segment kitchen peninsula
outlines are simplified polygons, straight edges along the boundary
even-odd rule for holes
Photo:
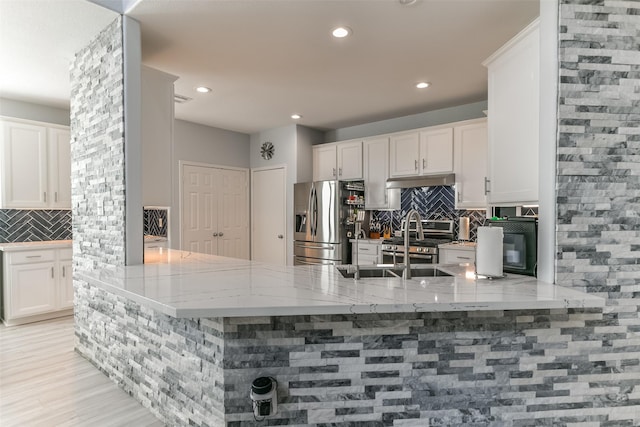
[[[513,404],[520,385],[529,390],[548,387],[528,366],[538,358],[540,347],[563,336],[557,329],[572,326],[601,316],[604,299],[571,289],[540,282],[534,278],[512,275],[499,281],[475,280],[468,265],[444,265],[440,267],[453,276],[411,279],[385,278],[355,280],[342,278],[334,266],[280,266],[158,248],[145,253],[146,264],[79,274],[76,303],[77,350],[170,425],[254,425],[364,422],[368,425],[392,425],[395,418],[413,419],[417,425],[433,417],[455,424],[493,418],[496,411],[509,414],[510,419],[526,418],[527,414]],[[278,414],[258,424],[254,419],[248,391],[252,380],[267,375],[278,380]]]

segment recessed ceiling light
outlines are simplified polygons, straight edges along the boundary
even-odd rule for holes
[[[350,28],[346,27],[337,27],[332,31],[332,35],[337,38],[343,38],[349,36],[352,32]]]
[[[430,83],[426,82],[420,82],[416,84],[416,87],[420,89],[428,88],[430,85]]]
[[[207,87],[201,86],[197,87],[196,86],[196,91],[200,93],[207,93],[211,92],[211,89]]]
[[[295,120],[303,118],[302,117],[302,116],[298,114],[293,114],[292,113],[291,118]]]

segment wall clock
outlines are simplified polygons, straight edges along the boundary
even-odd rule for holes
[[[261,157],[266,160],[270,160],[273,157],[275,149],[272,143],[270,142],[264,142],[261,147]]]

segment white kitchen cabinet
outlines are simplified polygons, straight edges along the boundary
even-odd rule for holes
[[[395,210],[400,209],[400,189],[386,190],[386,182],[389,177],[389,137],[378,137],[363,140],[363,175],[365,186],[365,209],[369,210],[374,209],[388,210],[392,209]]]
[[[339,180],[359,180],[363,178],[362,140],[338,143],[336,146],[337,155],[338,177]]]
[[[449,173],[453,171],[453,128],[439,128],[431,130],[424,130],[420,132],[420,159],[419,166],[421,175],[425,175]]]
[[[68,129],[48,128],[48,176],[49,188],[48,192],[49,196],[49,207],[56,209],[71,209],[71,158],[70,133]]]
[[[441,245],[438,250],[439,258],[438,262],[441,264],[475,263],[475,245],[458,245],[452,244],[450,245]]]
[[[539,36],[538,21],[536,20],[502,47],[483,63],[488,69],[488,196],[488,204],[522,204],[538,202],[539,97]]]
[[[352,242],[352,264],[356,265],[369,265],[382,263],[381,241],[358,240],[357,245],[353,239]]]
[[[451,173],[453,169],[453,129],[449,127],[427,128],[419,131],[394,135],[390,136],[390,177],[397,177]]]
[[[485,180],[487,173],[487,122],[485,118],[479,121],[454,127],[454,170],[456,182],[455,187],[455,209],[486,209]]]
[[[71,184],[70,137],[68,129],[63,127],[46,126],[38,122],[2,120],[0,167],[0,208],[65,209],[71,208]]]
[[[357,180],[362,179],[363,175],[362,148],[362,141],[347,141],[338,143],[317,145],[313,147],[313,181],[336,180]]]
[[[71,249],[50,249],[9,252],[3,252],[3,318],[6,324],[10,325],[30,322],[70,314],[73,307],[73,291]]]
[[[408,133],[396,134],[390,136],[390,177],[396,177],[411,176],[418,175],[419,171],[418,160],[420,156],[420,139],[419,132],[412,132]]]

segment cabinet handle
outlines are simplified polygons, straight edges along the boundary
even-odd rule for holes
[[[283,239],[284,236],[282,234],[278,234],[277,237],[279,239]]]
[[[53,280],[54,276],[54,267],[51,267],[51,277]]]
[[[336,168],[333,168],[332,170],[333,172],[332,173],[334,177],[337,176],[336,173]]]
[[[486,195],[490,192],[489,187],[490,181],[486,176],[484,179],[484,194]]]
[[[367,248],[359,248],[360,251],[368,251],[371,249]]]
[[[457,260],[458,259],[470,260],[472,258],[468,257],[457,256]]]
[[[32,255],[30,256],[26,256],[26,258],[31,259],[40,258],[43,256],[39,255]]]
[[[340,166],[339,171],[339,176],[342,176],[342,169]]]
[[[219,233],[218,235],[218,232],[214,232],[213,235],[213,237],[218,237]]]
[[[47,194],[48,193],[44,192],[44,201],[46,204],[47,200]]]
[[[66,273],[65,266],[63,266],[62,269],[62,276],[65,277],[66,277]]]
[[[456,192],[457,196],[457,201],[460,202],[461,202],[461,191],[458,191]]]
[[[58,193],[56,192],[54,192],[54,197],[56,204],[58,201]]]
[[[225,234],[223,232],[219,232],[219,236],[221,237]]]
[[[418,160],[415,160],[414,162],[414,166],[416,171],[418,170]]]
[[[422,161],[422,168],[425,169],[426,169],[426,159],[423,158]]]

